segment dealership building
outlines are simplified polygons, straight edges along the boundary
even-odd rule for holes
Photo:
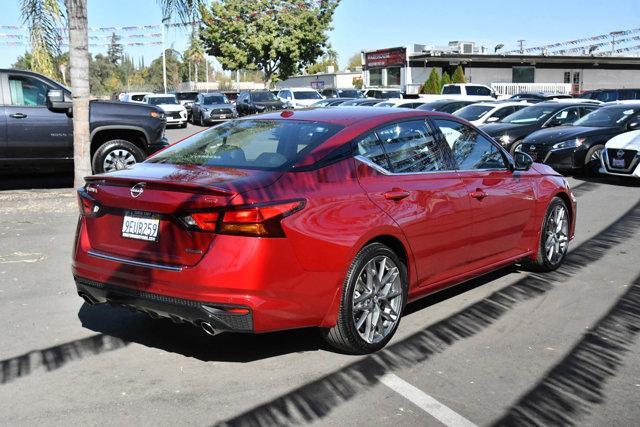
[[[455,41],[444,47],[438,47],[416,44],[409,47],[396,47],[362,52],[363,72],[363,82],[365,87],[398,88],[409,95],[418,93],[420,86],[425,82],[434,67],[439,74],[446,72],[452,75],[458,64],[464,69],[466,80],[471,83],[493,86],[498,93],[508,94],[508,87],[526,91],[528,87],[544,88],[543,83],[549,84],[549,89],[574,93],[603,88],[640,88],[640,57],[635,56],[591,55],[587,54],[568,56],[552,54],[544,55],[490,53],[484,48],[475,46],[474,42],[461,42]]]

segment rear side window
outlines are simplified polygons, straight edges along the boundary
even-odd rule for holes
[[[392,172],[397,173],[415,173],[447,170],[447,158],[442,146],[438,142],[424,120],[411,121],[395,123],[379,129],[376,133],[381,143]],[[380,161],[381,166],[385,163]]]
[[[440,129],[453,152],[456,163],[459,170],[498,169],[504,169],[506,166],[499,148],[473,128],[457,121],[435,118],[434,121]]]
[[[230,167],[265,170],[281,170],[295,163],[307,153],[342,129],[342,126],[331,124],[306,121],[282,120],[239,120],[225,123],[180,142],[149,159],[147,162],[186,165]]]
[[[461,92],[460,88],[459,86],[451,85],[447,85],[449,86],[444,86],[441,93],[444,94],[460,94]]]
[[[467,95],[480,96],[490,96],[492,91],[487,88],[480,86],[466,86],[466,91]]]

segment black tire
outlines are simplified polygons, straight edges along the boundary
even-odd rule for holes
[[[408,291],[407,267],[390,248],[380,243],[373,243],[364,247],[356,256],[350,267],[344,280],[340,306],[336,325],[323,331],[324,338],[328,344],[337,349],[352,354],[367,354],[375,352],[383,348],[389,341],[395,333],[398,327],[402,313],[406,304]],[[401,298],[395,324],[391,324],[385,336],[379,341],[371,343],[366,341],[357,330],[354,317],[353,301],[356,283],[367,265],[371,262],[382,257],[389,259],[397,266],[400,280],[401,291],[396,292]]]
[[[559,197],[554,197],[551,201],[548,207],[542,224],[541,235],[537,253],[535,259],[528,259],[523,261],[522,265],[527,269],[531,271],[542,272],[548,272],[557,269],[563,262],[566,257],[568,249],[568,227],[567,230],[567,236],[566,246],[560,258],[554,261],[549,260],[545,251],[547,241],[549,237],[546,232],[552,215],[556,209],[556,207],[562,207],[565,209],[569,228],[571,220],[568,205]]]
[[[111,140],[104,143],[97,149],[92,158],[92,168],[94,173],[104,173],[105,169],[104,165],[107,157],[116,150],[120,150],[130,153],[135,161],[133,164],[128,164],[131,166],[136,163],[140,162],[145,159],[145,154],[141,149],[129,141],[117,139],[115,140]]]
[[[200,126],[204,126],[204,122],[202,113],[200,111],[199,115],[198,124]]]
[[[186,121],[180,125],[181,128],[185,128],[187,127],[187,123]]]
[[[602,155],[601,153],[604,148],[604,145],[594,145],[586,153],[584,162],[583,173],[588,176],[599,176],[599,170],[601,166],[600,156]],[[598,155],[596,160],[592,160],[592,157],[600,150],[600,154]]]
[[[513,156],[514,156],[517,148],[522,145],[523,140],[518,140],[513,142],[509,150],[510,154]]]

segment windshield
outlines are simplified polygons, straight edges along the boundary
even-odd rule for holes
[[[378,107],[394,107],[395,105],[395,103],[391,102],[382,102],[375,104],[377,108]]]
[[[512,114],[505,117],[501,122],[515,124],[527,124],[536,122],[547,118],[558,109],[558,105],[536,105],[524,108]]]
[[[469,105],[460,109],[455,112],[455,115],[464,119],[470,121],[478,120],[487,114],[487,113],[495,108],[494,106]]]
[[[282,120],[241,120],[228,122],[192,136],[170,147],[148,160],[151,163],[160,163],[186,165],[229,167],[266,170],[276,170],[283,169],[293,164],[307,153],[343,128],[338,125],[306,121]]]
[[[573,123],[574,126],[599,127],[616,127],[621,125],[633,115],[639,111],[638,109],[620,107],[615,108],[604,108],[596,110],[590,113]]]
[[[177,104],[176,98],[171,96],[172,97],[169,96],[165,97],[149,97],[147,102],[151,105],[170,104]]]
[[[318,92],[314,91],[295,91],[294,94],[295,99],[302,100],[322,99],[322,97]]]
[[[203,96],[203,105],[220,104],[225,104],[229,103],[229,100],[223,95],[207,95]]]
[[[198,93],[196,92],[184,92],[180,93],[176,93],[175,95],[178,101],[195,101],[197,97]]]
[[[252,97],[253,102],[274,102],[278,100],[276,96],[271,92],[264,91],[266,92],[255,92],[251,94],[251,99]]]

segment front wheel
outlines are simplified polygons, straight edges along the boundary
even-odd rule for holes
[[[325,339],[332,346],[348,353],[359,354],[372,353],[381,349],[388,343],[397,329],[407,298],[408,280],[406,266],[390,248],[380,243],[374,243],[364,247],[356,256],[349,269],[343,285],[343,291],[336,326],[325,331]]]
[[[125,140],[112,140],[104,143],[97,149],[92,159],[92,166],[94,173],[106,173],[124,169],[128,169],[134,166],[135,164],[144,160],[145,156],[142,150],[130,142]]]
[[[565,202],[560,197],[554,197],[548,207],[542,226],[540,241],[537,254],[535,260],[528,260],[524,263],[527,268],[533,271],[546,272],[555,270],[561,265],[565,258],[568,251],[569,237],[570,216],[568,208]]]
[[[601,161],[602,151],[604,150],[604,146],[600,145],[597,145],[590,148],[587,153],[585,157],[584,169],[584,173],[589,176],[595,176],[599,175],[599,170],[601,165]]]
[[[515,155],[516,151],[522,144],[522,140],[518,140],[520,141],[515,141],[510,148],[510,153],[513,157]]]

